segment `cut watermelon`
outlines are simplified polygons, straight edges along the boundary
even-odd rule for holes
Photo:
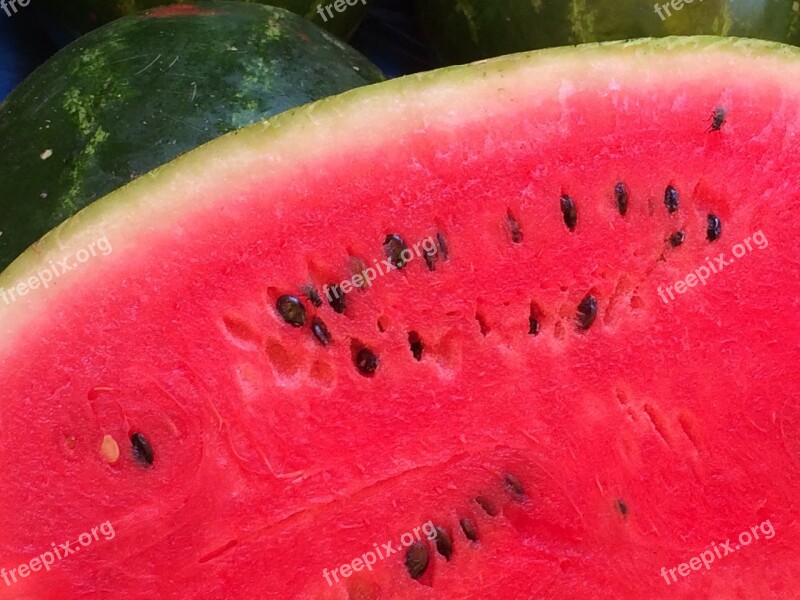
[[[366,87],[282,115],[204,146],[88,207],[23,255],[0,278],[0,475],[2,597],[48,599],[160,598],[261,599],[798,598],[800,426],[798,228],[800,205],[800,51],[775,44],[705,37],[600,45],[515,56]],[[65,259],[70,271],[53,275]]]

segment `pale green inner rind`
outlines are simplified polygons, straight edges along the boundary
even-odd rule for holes
[[[113,254],[90,260],[48,289],[40,288],[7,305],[0,298],[0,344],[7,346],[37,310],[47,310],[67,286],[124,269],[124,253],[137,250],[138,244],[156,232],[164,232],[189,213],[206,210],[214,204],[252,188],[256,182],[269,180],[272,188],[290,180],[311,163],[324,170],[327,157],[371,152],[404,136],[434,126],[440,130],[455,129],[472,121],[494,118],[525,105],[534,111],[539,99],[557,96],[565,79],[580,83],[584,88],[601,90],[609,85],[631,86],[645,94],[668,81],[696,78],[738,77],[755,86],[754,77],[774,79],[790,94],[800,94],[800,49],[782,44],[752,40],[704,36],[596,44],[519,54],[402,78],[353,90],[285,113],[214,140],[93,203],[38,241],[0,275],[0,288],[7,289],[28,278],[52,262],[71,255],[106,235],[113,245]],[[369,131],[370,135],[351,135],[355,131]]]

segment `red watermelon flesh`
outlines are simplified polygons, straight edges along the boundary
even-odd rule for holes
[[[800,215],[800,52],[771,43],[692,38],[600,45],[519,55],[371,86],[294,111],[213,142],[87,208],[20,258],[0,279],[5,292],[61,260],[106,247],[44,286],[0,303],[0,513],[0,565],[17,580],[0,584],[0,597],[42,600],[128,598],[274,599],[800,598],[799,464]],[[385,272],[331,304],[323,291],[377,265]],[[35,571],[31,561],[69,540],[74,551]]]

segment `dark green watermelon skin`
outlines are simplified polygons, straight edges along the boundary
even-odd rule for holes
[[[654,9],[655,0],[416,0],[421,24],[442,64],[458,64],[510,53],[557,46],[644,37],[658,37],[705,34],[756,38],[800,45],[800,3],[794,0],[694,0],[677,11],[670,9],[671,15],[661,19]]]
[[[208,13],[171,16],[130,16],[90,33],[60,52],[31,75],[0,106],[0,271],[37,239],[88,204],[173,158],[226,132],[311,101],[383,79],[379,71],[363,56],[306,20],[282,9],[234,2],[208,2],[198,6]]]
[[[72,36],[76,37],[121,17],[149,9],[174,3],[170,0],[39,0],[43,8]],[[326,17],[325,21],[318,13],[317,6],[331,4],[334,0],[241,0],[245,2],[255,2],[283,8],[305,17],[337,36],[347,40],[359,25],[365,14],[370,0],[361,0],[341,13],[333,12],[335,18]]]

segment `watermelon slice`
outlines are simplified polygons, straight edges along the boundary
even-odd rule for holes
[[[218,139],[88,207],[23,255],[0,278],[0,512],[0,597],[45,599],[277,599],[798,598],[800,471],[798,213],[800,209],[800,51],[769,42],[689,38],[597,45],[514,56],[353,90]]]

